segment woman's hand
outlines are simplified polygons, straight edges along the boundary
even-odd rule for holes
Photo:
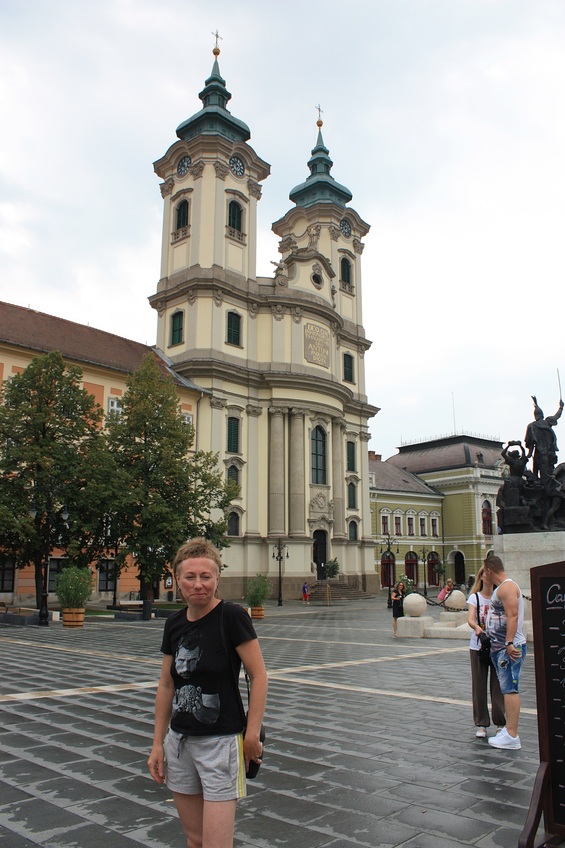
[[[158,784],[163,784],[165,780],[165,775],[164,756],[163,745],[154,744],[148,759],[148,765],[151,776]]]
[[[243,748],[246,770],[247,772],[249,769],[249,763],[252,761],[259,764],[262,762],[263,746],[258,736],[256,737],[249,737],[247,732],[243,744]]]

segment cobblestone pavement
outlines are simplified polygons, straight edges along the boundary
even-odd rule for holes
[[[273,605],[257,628],[269,670],[270,690],[266,719],[268,738],[264,765],[238,810],[235,845],[292,848],[404,846],[408,848],[515,847],[524,822],[538,762],[533,655],[531,650],[524,667],[520,751],[497,751],[475,738],[471,715],[468,643],[443,639],[394,639],[385,598],[321,607],[286,603],[281,609]],[[71,848],[183,847],[184,842],[169,791],[150,780],[145,765],[151,737],[153,703],[160,664],[161,620],[133,623],[91,618],[83,629],[72,630],[53,623],[49,628],[0,626],[0,848]]]

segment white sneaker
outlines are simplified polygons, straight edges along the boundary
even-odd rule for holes
[[[521,749],[520,737],[512,737],[504,727],[497,735],[489,738],[488,741],[489,745],[501,749]]]
[[[478,727],[478,728],[475,735],[477,738],[486,738],[487,734],[486,728],[484,727]]]

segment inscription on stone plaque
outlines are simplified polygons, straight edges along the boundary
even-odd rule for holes
[[[304,326],[304,353],[305,359],[309,362],[326,368],[330,368],[330,334],[327,329],[314,324],[309,323]]]

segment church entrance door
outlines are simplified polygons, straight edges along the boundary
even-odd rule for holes
[[[327,559],[327,535],[326,531],[320,530],[315,530],[313,536],[313,553],[312,557],[316,567],[317,580],[325,579],[325,570],[324,566]]]

